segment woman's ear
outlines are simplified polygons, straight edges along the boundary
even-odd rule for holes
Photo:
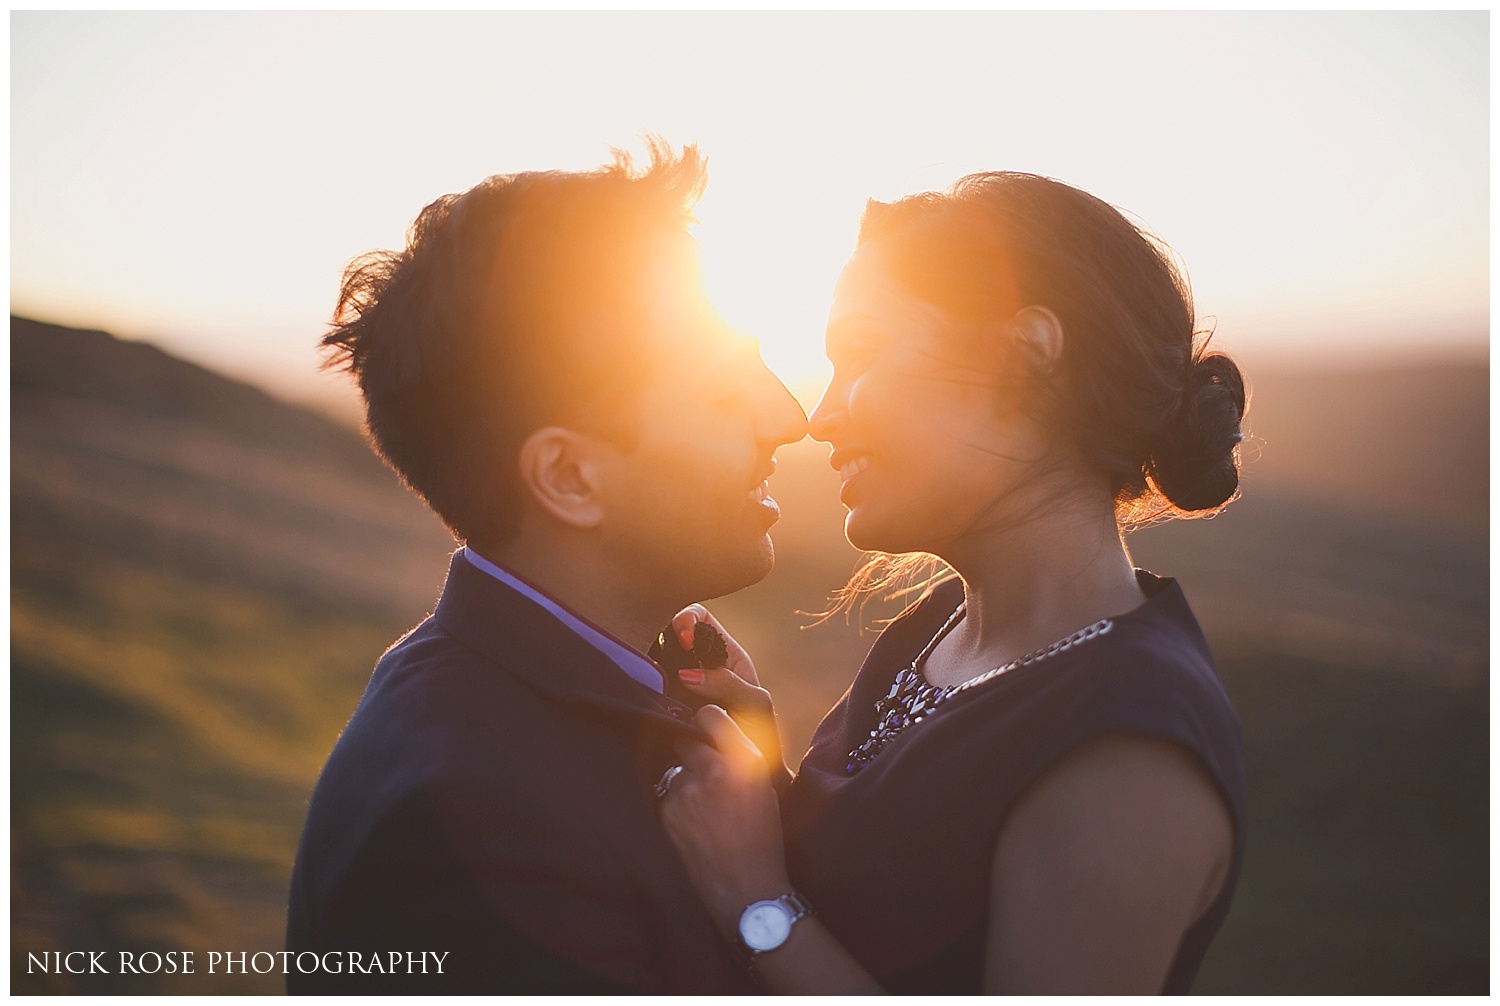
[[[600,455],[603,445],[596,439],[564,427],[550,426],[535,430],[522,444],[518,458],[522,485],[536,505],[559,521],[577,528],[590,528],[598,525],[603,518],[602,478],[603,460]]]
[[[1029,363],[1035,368],[1044,372],[1052,369],[1060,360],[1063,349],[1064,334],[1060,320],[1050,309],[1040,306],[1028,306],[1016,312],[1012,319],[1019,343]]]

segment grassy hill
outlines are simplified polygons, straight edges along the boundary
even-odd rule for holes
[[[288,873],[309,788],[382,649],[431,609],[451,546],[445,532],[370,454],[356,433],[144,345],[12,318],[12,987],[14,991],[278,991],[281,980],[79,976],[68,983],[25,975],[25,950],[278,948]],[[1481,992],[1488,989],[1488,377],[1479,365],[1342,373],[1258,374],[1244,498],[1218,519],[1147,529],[1130,540],[1139,564],[1180,577],[1208,632],[1245,726],[1251,769],[1252,842],[1236,906],[1199,979],[1199,992]],[[781,708],[791,751],[803,749],[819,716],[844,689],[872,636],[839,618],[806,628],[860,557],[840,537],[842,512],[824,447],[808,442],[783,450],[773,488],[786,514],[777,531],[778,567],[763,583],[712,606],[752,651]]]
[[[282,943],[285,889],[310,786],[382,649],[428,610],[441,586],[449,537],[350,431],[142,344],[12,319],[12,544],[12,986],[14,991],[280,991],[281,980],[82,976],[67,984],[24,974],[26,949],[277,949]]]

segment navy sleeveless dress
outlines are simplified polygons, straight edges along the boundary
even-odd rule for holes
[[[850,756],[876,725],[876,703],[961,604],[964,590],[956,577],[940,584],[880,634],[849,690],[820,725],[795,781],[782,801],[790,877],[834,935],[890,992],[976,994],[981,991],[990,866],[999,831],[1010,809],[1029,784],[1068,751],[1104,732],[1126,731],[1174,741],[1195,753],[1221,790],[1234,819],[1234,858],[1222,891],[1205,915],[1185,934],[1162,991],[1185,994],[1226,914],[1242,863],[1246,822],[1243,750],[1238,721],[1216,674],[1206,641],[1175,581],[1136,571],[1147,602],[1114,620],[1112,630],[1075,648],[1013,670],[952,696],[937,711],[901,732],[866,767],[850,773]]]

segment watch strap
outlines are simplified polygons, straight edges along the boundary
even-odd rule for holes
[[[812,907],[804,897],[796,892],[790,892],[775,900],[787,907],[792,913],[790,922],[794,922],[812,913]]]

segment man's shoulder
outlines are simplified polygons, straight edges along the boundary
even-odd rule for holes
[[[305,851],[338,848],[343,857],[381,836],[378,845],[387,845],[394,835],[421,832],[433,822],[463,820],[464,826],[445,829],[455,835],[510,832],[516,826],[520,808],[531,807],[563,777],[578,783],[599,772],[599,745],[602,741],[568,709],[533,690],[499,663],[465,646],[430,617],[391,647],[380,660],[359,703],[328,758],[312,796],[304,839]],[[558,790],[566,795],[581,787],[575,784]]]
[[[324,768],[312,797],[302,853],[323,883],[374,863],[412,863],[412,857],[501,863],[552,863],[591,860],[603,867],[622,832],[635,833],[655,825],[647,787],[637,779],[630,732],[606,729],[609,721],[534,688],[500,663],[469,648],[430,618],[387,651]]]
[[[382,669],[402,668],[418,664],[425,664],[438,671],[451,669],[456,670],[481,664],[493,664],[492,660],[466,645],[445,629],[435,615],[429,614],[426,618],[393,643],[382,655],[376,666],[377,675]]]
[[[645,708],[599,706],[589,696],[550,686],[570,667],[563,656],[550,660],[545,653],[479,651],[445,628],[440,618],[429,617],[390,647],[377,664],[364,693],[326,764],[319,787],[364,790],[387,800],[413,790],[443,793],[461,790],[480,803],[505,801],[511,795],[533,789],[555,791],[562,777],[579,776],[585,790],[622,771],[621,760],[631,754],[641,731],[634,725],[650,714]]]
[[[515,725],[547,719],[556,711],[505,663],[473,649],[444,629],[438,620],[430,616],[395,643],[381,656],[339,744],[371,741],[386,749],[410,747],[407,757],[440,755],[462,746],[467,739],[485,739],[490,745],[514,734],[510,728],[496,734],[494,728],[514,721]],[[434,735],[444,740],[433,744]]]

